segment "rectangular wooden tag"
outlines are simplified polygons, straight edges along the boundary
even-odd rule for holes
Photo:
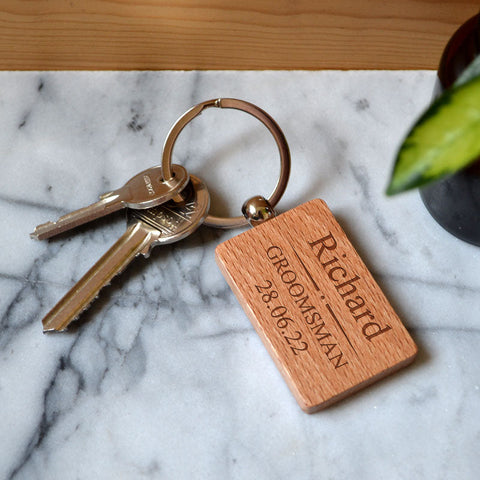
[[[418,350],[412,339],[325,203],[316,199],[288,211],[219,245],[216,250],[216,260],[222,272],[282,374],[302,409],[309,413],[322,409],[373,382],[410,363]]]

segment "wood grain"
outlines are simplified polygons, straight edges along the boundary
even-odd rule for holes
[[[416,354],[417,347],[323,200],[312,200],[219,245],[216,250],[217,263],[290,388],[302,409],[308,413],[324,408],[375,381],[410,363]]]
[[[87,69],[435,69],[444,46],[450,36],[459,25],[478,11],[478,2],[471,0],[363,0],[317,0],[177,0],[168,2],[159,0],[1,0],[0,5],[0,68],[4,70]]]

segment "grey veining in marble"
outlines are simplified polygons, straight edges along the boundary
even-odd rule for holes
[[[480,468],[480,276],[480,250],[447,234],[430,218],[416,192],[386,199],[384,193],[395,151],[411,123],[430,101],[434,72],[114,72],[0,73],[0,204],[3,226],[0,236],[1,329],[0,334],[0,479],[373,479],[477,479]],[[229,96],[245,99],[268,111],[282,127],[292,151],[292,179],[278,208],[281,212],[317,196],[326,200],[420,347],[419,359],[410,367],[324,411],[310,416],[302,413],[214,263],[214,247],[236,233],[203,228],[183,242],[155,249],[149,260],[138,259],[106,289],[73,329],[64,334],[42,335],[41,318],[123,232],[126,224],[121,213],[50,241],[36,242],[28,237],[35,226],[95,200],[98,194],[120,185],[138,171],[160,162],[164,138],[174,121],[193,104],[212,98]],[[268,132],[254,119],[240,112],[208,110],[181,133],[173,159],[208,182],[216,213],[238,214],[242,202],[251,195],[271,193],[279,168],[276,147]]]

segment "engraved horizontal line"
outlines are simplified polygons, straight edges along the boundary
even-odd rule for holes
[[[342,326],[340,322],[333,311],[330,305],[327,302],[326,306],[333,319],[336,323],[339,328],[342,332],[351,347],[357,356],[358,358],[358,354],[356,350]]]
[[[320,289],[318,285],[313,278],[313,277],[300,257],[295,249],[291,243],[290,244],[290,245],[300,263],[308,277],[312,283],[314,287],[317,291],[320,291]]]

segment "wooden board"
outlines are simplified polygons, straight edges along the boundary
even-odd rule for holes
[[[310,413],[325,407],[406,365],[412,361],[417,351],[415,344],[323,200],[312,200],[219,245],[216,250],[217,263],[303,410]]]
[[[1,0],[0,5],[0,70],[87,69],[435,69],[446,41],[458,26],[479,11],[478,2],[471,0],[316,0],[178,0],[167,2],[159,0]]]

